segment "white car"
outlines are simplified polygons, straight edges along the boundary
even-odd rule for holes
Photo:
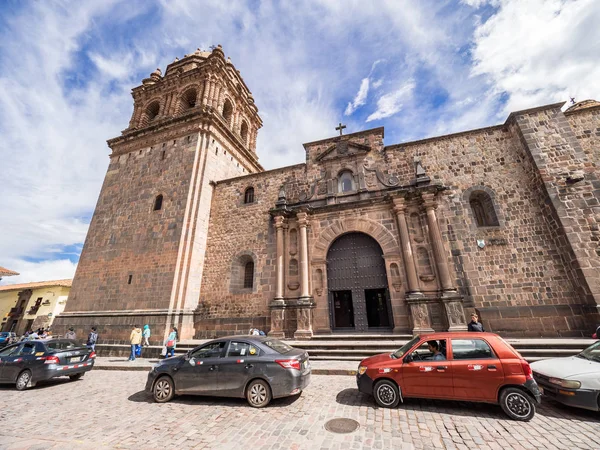
[[[600,340],[575,356],[570,357],[541,360],[531,364],[534,378],[546,397],[553,399],[563,404],[595,411],[600,411]]]

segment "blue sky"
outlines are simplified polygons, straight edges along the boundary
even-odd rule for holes
[[[305,161],[302,143],[335,135],[337,122],[345,122],[347,133],[385,125],[386,145],[501,123],[511,111],[559,101],[600,97],[600,2],[589,0],[467,0],[447,2],[437,0],[264,2],[172,0],[154,1],[105,0],[84,2],[34,2],[4,1],[0,9],[0,178],[3,193],[0,211],[0,265],[22,273],[1,282],[10,283],[64,278],[73,276],[106,169],[109,151],[106,142],[126,128],[133,108],[130,90],[158,66],[163,70],[176,57],[220,43],[250,88],[265,124],[258,137],[259,161],[268,169]]]

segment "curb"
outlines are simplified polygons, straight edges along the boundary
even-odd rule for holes
[[[94,370],[126,371],[142,371],[149,372],[152,367],[144,366],[125,366],[103,365],[94,365]],[[354,376],[355,376],[357,372],[356,370],[338,369],[312,369],[311,374],[314,375]]]

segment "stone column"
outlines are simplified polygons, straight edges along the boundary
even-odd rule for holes
[[[448,266],[446,253],[444,249],[442,238],[435,211],[437,205],[435,199],[435,194],[431,193],[424,193],[422,196],[427,215],[427,221],[431,243],[433,248],[436,265],[440,279],[441,286],[444,293],[455,293],[456,289],[453,285]]]
[[[268,335],[277,338],[284,338],[285,336],[284,330],[285,316],[285,306],[282,304],[273,304],[270,306],[271,312],[271,328]]]
[[[276,287],[275,300],[283,300],[284,286],[284,229],[283,229],[285,221],[284,217],[280,216],[276,216],[274,219],[276,232]]]
[[[297,214],[298,224],[300,228],[300,299],[307,299],[310,297],[309,288],[308,253],[307,230],[308,223],[307,216],[308,216],[306,212],[301,212]]]
[[[417,273],[413,255],[411,243],[405,216],[406,207],[404,198],[396,198],[392,200],[394,205],[393,209],[396,215],[400,237],[405,270],[407,276],[408,288],[409,294],[413,294],[422,295],[419,288]]]
[[[202,104],[208,106],[208,96],[210,87],[210,83],[208,78],[204,80],[204,85],[202,97]]]

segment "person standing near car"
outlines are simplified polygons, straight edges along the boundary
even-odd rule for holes
[[[97,329],[95,326],[91,328],[91,331],[88,336],[86,344],[88,348],[89,348],[93,351],[95,351],[95,346],[97,342],[98,338]]]
[[[146,324],[145,326],[144,324],[143,335],[143,346],[150,346],[149,341],[149,337],[151,336],[151,332],[150,328],[148,324]]]
[[[134,325],[131,332],[130,336],[131,352],[129,359],[129,361],[135,361],[136,357],[136,346],[140,345],[142,340],[142,332],[140,328],[136,325]]]
[[[468,331],[471,332],[483,332],[485,331],[482,324],[478,321],[478,317],[476,313],[472,313],[471,316],[471,320],[468,325]]]
[[[174,351],[176,347],[176,343],[178,339],[178,331],[176,327],[173,327],[172,330],[167,338],[165,342],[166,349],[167,349],[165,357],[166,358],[174,356]]]
[[[76,338],[76,334],[73,327],[70,327],[66,334],[65,333],[65,338],[68,339],[75,340]]]

